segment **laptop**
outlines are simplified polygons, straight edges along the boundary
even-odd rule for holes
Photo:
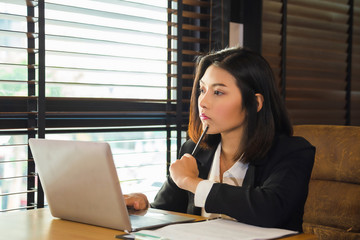
[[[140,215],[136,215],[130,214],[125,203],[109,144],[105,142],[95,142],[60,140],[34,139],[28,139],[36,166],[52,216],[63,219],[120,230],[129,232],[159,227],[174,223],[189,222],[196,219],[172,214],[153,212],[150,208],[144,216],[140,211]]]

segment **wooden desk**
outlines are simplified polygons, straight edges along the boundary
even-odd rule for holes
[[[100,239],[107,240],[105,239],[116,240],[115,235],[123,234],[123,232],[116,230],[78,223],[59,219],[52,217],[49,209],[37,209],[35,210],[21,211],[4,213],[0,213],[0,240],[69,240],[73,239],[80,240],[96,240]],[[306,234],[302,234],[282,239],[286,240],[314,240],[318,239],[314,235]],[[197,220],[201,220],[205,218],[199,216],[195,216]],[[178,215],[186,215],[180,213]]]

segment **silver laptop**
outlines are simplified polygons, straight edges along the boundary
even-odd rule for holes
[[[51,213],[54,217],[84,223],[126,231],[134,231],[163,226],[174,223],[187,222],[195,220],[187,217],[171,214],[165,214],[148,211],[146,215],[130,215],[126,206],[124,200],[109,144],[105,142],[95,142],[39,139],[30,139],[29,143],[37,169]]]

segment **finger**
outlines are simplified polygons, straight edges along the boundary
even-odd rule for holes
[[[130,194],[129,202],[132,207],[137,210],[144,210],[148,208],[149,207],[149,203],[147,198],[146,195],[145,195],[141,193],[132,193],[134,194]]]
[[[183,156],[183,157],[192,158],[194,157],[190,154],[188,152],[187,154],[186,152]]]
[[[140,205],[139,201],[135,201],[133,206],[135,210],[140,210]]]
[[[140,200],[139,198],[139,201],[135,201],[134,204],[134,209],[138,210],[142,210],[147,209],[148,206],[147,206],[146,202],[142,199]]]
[[[127,206],[136,210],[141,210],[146,209],[146,205],[142,199],[132,198],[127,198],[129,199],[125,199],[125,202],[126,206]]]
[[[124,195],[124,198],[126,206],[133,207],[134,207],[135,199],[131,197],[128,195]]]
[[[190,159],[195,160],[195,159],[191,154],[187,153],[183,155],[181,159]]]

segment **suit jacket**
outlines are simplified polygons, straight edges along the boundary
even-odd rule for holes
[[[243,183],[241,187],[218,183],[214,184],[206,200],[205,206],[205,210],[210,213],[218,213],[225,214],[236,219],[241,222],[264,227],[273,227],[302,231],[302,219],[304,211],[304,207],[308,192],[308,186],[314,162],[315,148],[303,138],[299,137],[291,137],[283,135],[277,135],[274,140],[272,147],[265,158],[259,160],[249,164]],[[202,209],[194,206],[194,194],[185,190],[178,188],[169,175],[151,205],[152,207],[167,210],[199,215]],[[201,149],[196,155],[200,178],[207,179],[216,149],[208,150]],[[196,144],[190,140],[182,145],[180,152],[180,157],[185,153],[191,153]]]

